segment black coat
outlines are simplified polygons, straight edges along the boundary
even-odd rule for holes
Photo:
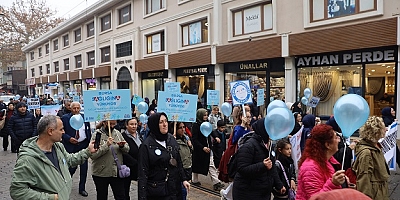
[[[148,200],[152,199],[163,200],[182,200],[182,190],[181,185],[184,180],[184,175],[181,158],[179,152],[179,147],[176,141],[170,133],[166,142],[166,147],[171,146],[171,153],[173,157],[177,160],[177,168],[169,164],[170,156],[166,148],[161,145],[155,140],[153,135],[151,134],[142,144],[139,149],[138,169],[138,199]],[[167,172],[169,173],[167,182],[169,195],[161,197],[157,196],[153,196],[149,193],[148,188],[153,183],[157,182],[158,183],[165,182]],[[159,155],[156,154],[160,151]]]
[[[291,180],[297,181],[296,180],[296,176],[295,167],[291,158],[283,158],[279,159],[279,158],[277,159],[282,161],[280,161],[282,165],[282,167],[276,160],[275,165],[277,168],[278,174],[280,178],[281,181],[286,189],[286,191],[284,194],[280,194],[280,190],[274,189],[273,192],[275,198],[279,199],[279,197],[287,196],[288,194],[288,190],[290,187],[290,185]],[[291,159],[291,163],[287,162]],[[283,174],[285,171],[286,175],[286,176]],[[288,180],[288,181],[286,179],[287,176]],[[290,183],[288,184],[287,182],[289,182]],[[282,168],[283,165],[283,170]]]
[[[10,119],[7,125],[7,128],[12,139],[15,139],[21,142],[22,142],[26,139],[36,135],[36,130],[37,126],[36,121],[34,117],[31,113],[27,112],[26,113],[25,115],[21,115],[18,111],[15,111],[13,115]]]
[[[269,171],[263,163],[263,160],[269,157],[269,152],[267,148],[263,144],[261,136],[255,133],[251,138],[246,141],[242,146],[240,146],[237,152],[237,158],[236,156],[238,170],[234,179],[233,190],[233,199],[238,200],[258,200],[258,199],[262,200],[269,199],[271,196],[272,188],[282,188],[283,185],[279,178],[276,167],[274,163]],[[276,159],[272,158],[273,163]]]
[[[129,147],[129,152],[127,153],[123,153],[123,164],[127,165],[130,169],[130,180],[137,180],[138,176],[138,164],[139,148],[133,139],[125,135],[130,133],[124,132],[122,135],[125,141],[128,143]],[[139,137],[139,133],[137,133],[137,137]]]
[[[193,146],[192,163],[192,172],[195,173],[202,174],[206,176],[207,176],[209,169],[210,158],[210,154],[205,152],[202,148],[207,147],[211,148],[212,143],[211,142],[211,138],[209,135],[207,139],[201,132],[200,129],[200,124],[201,123],[197,122],[193,124],[192,129],[192,142]]]
[[[78,152],[83,149],[87,148],[90,142],[92,136],[91,132],[90,123],[88,122],[84,122],[86,139],[76,144],[72,144],[69,139],[76,136],[76,130],[72,128],[69,121],[73,115],[72,113],[70,113],[63,115],[64,116],[60,119],[62,120],[65,132],[62,136],[62,142],[67,152],[71,153],[75,153]],[[83,119],[84,119],[84,115],[82,114],[81,114]]]
[[[213,143],[212,146],[213,155],[215,167],[218,168],[219,166],[220,161],[222,157],[223,152],[226,150],[226,139],[227,137],[225,132],[221,133],[217,131],[219,130],[214,130],[211,134],[214,139]],[[215,140],[215,138],[219,138],[220,139],[220,143],[216,143],[218,142]]]

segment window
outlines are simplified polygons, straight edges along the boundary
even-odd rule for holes
[[[31,77],[35,77],[35,69],[33,67],[31,70]]]
[[[59,72],[60,71],[59,68],[59,62],[57,61],[53,63],[54,65],[54,72]]]
[[[90,22],[92,23],[87,24],[87,37],[90,37],[94,35],[94,22]]]
[[[39,57],[42,57],[42,47],[39,47],[38,50]]]
[[[49,54],[49,44],[46,44],[45,46],[45,50],[46,52],[45,51],[46,55]]]
[[[203,20],[188,24],[182,26],[182,42],[183,46],[185,46],[208,42],[208,26],[207,19],[203,19]]]
[[[268,30],[273,30],[273,16],[272,3],[263,4],[237,10],[233,11],[233,30],[234,36],[238,36]]]
[[[46,73],[49,74],[50,74],[50,64],[46,64]]]
[[[64,69],[65,71],[69,70],[69,58],[63,60],[64,62]]]
[[[101,18],[101,30],[102,32],[111,28],[111,14],[109,14]]]
[[[101,48],[101,61],[102,63],[106,62],[110,62],[110,48],[109,46],[107,47]]]
[[[162,9],[165,8],[166,2],[165,0],[146,0],[146,14],[150,14],[157,11]]]
[[[43,75],[43,71],[42,66],[39,66],[39,75]]]
[[[95,55],[94,51],[89,52],[87,54],[88,62],[88,66],[89,66],[95,65]]]
[[[131,21],[131,4],[130,4],[126,6],[125,7],[118,10],[119,14],[119,24],[123,24],[127,22]]]
[[[81,28],[79,28],[74,31],[75,37],[75,42],[77,42],[81,41]]]
[[[371,11],[377,10],[377,0],[321,0],[310,0],[311,11],[312,13],[311,17],[311,21],[323,20],[341,17]]]
[[[81,58],[82,60],[81,55],[77,55],[76,57],[75,55],[75,68],[81,68],[82,67],[82,63],[81,60],[82,62]]]
[[[58,49],[58,39],[57,39],[53,41],[53,47],[54,51],[57,51]]]
[[[147,53],[149,54],[157,52],[164,51],[164,31],[158,33],[146,36],[147,38]]]
[[[63,38],[63,47],[65,47],[69,46],[69,35],[67,34],[68,35],[64,35]]]
[[[34,60],[34,51],[30,52],[30,59],[33,60]]]
[[[132,55],[132,41],[128,41],[128,42],[121,43],[116,45],[116,55],[117,59],[119,57],[129,56]]]

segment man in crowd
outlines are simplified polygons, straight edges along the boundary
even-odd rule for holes
[[[18,153],[19,149],[21,145],[24,141],[25,140],[36,135],[37,134],[36,129],[36,121],[32,113],[27,112],[27,107],[25,103],[21,102],[19,103],[18,103],[16,107],[16,111],[10,119],[7,125],[7,128],[9,133],[11,137],[11,149],[13,153]]]
[[[64,101],[64,105],[63,108],[58,111],[57,116],[59,116],[61,119],[63,116],[63,115],[71,113],[71,102],[73,102],[69,99],[65,99]]]
[[[83,119],[83,114],[80,114],[81,106],[79,102],[72,102],[70,105],[71,113],[66,114],[61,118],[64,126],[65,133],[62,137],[62,142],[67,152],[71,153],[75,153],[81,150],[86,148],[89,144],[91,136],[91,130],[89,122],[84,123],[82,127],[78,130],[73,129],[70,124],[70,120],[73,115],[82,115]],[[88,162],[86,161],[80,165],[80,173],[79,190],[79,194],[87,198],[88,194],[85,190],[86,178],[87,180]],[[71,177],[72,177],[78,167],[72,167],[69,169]]]
[[[10,194],[12,199],[69,199],[72,185],[72,179],[67,168],[86,162],[89,156],[96,151],[92,142],[88,148],[74,154],[68,154],[63,146],[60,142],[64,131],[63,124],[59,117],[52,115],[46,115],[38,122],[38,129],[39,135],[26,140],[22,145],[13,173],[10,189]]]

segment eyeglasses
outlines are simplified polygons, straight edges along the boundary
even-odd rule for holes
[[[185,126],[181,126],[179,127],[177,128],[179,129],[185,129]]]

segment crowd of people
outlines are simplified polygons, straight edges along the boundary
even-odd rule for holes
[[[196,122],[192,123],[170,121],[165,113],[157,111],[157,102],[155,98],[150,105],[149,98],[144,99],[149,104],[147,124],[136,118],[137,112],[132,104],[132,118],[127,120],[102,121],[92,130],[89,123],[85,123],[78,131],[72,128],[69,119],[74,115],[82,115],[80,102],[64,101],[63,107],[56,116],[50,115],[42,116],[39,109],[31,113],[27,111],[27,107],[23,100],[4,105],[6,111],[3,115],[6,121],[1,135],[11,135],[12,152],[19,153],[10,189],[12,199],[69,199],[72,185],[72,177],[79,165],[80,169],[79,194],[86,197],[88,194],[85,187],[88,168],[88,158],[92,160],[92,176],[96,189],[97,199],[107,199],[109,186],[111,186],[114,198],[118,200],[130,199],[131,181],[137,181],[137,190],[139,199],[186,199],[191,185],[200,186],[199,175],[209,176],[215,190],[220,192],[222,199],[234,200],[249,199],[296,199],[321,199],[333,194],[338,190],[367,199],[389,199],[388,192],[389,171],[378,140],[385,136],[386,127],[396,121],[393,108],[382,109],[382,117],[371,116],[359,130],[361,139],[355,144],[347,146],[333,115],[325,124],[312,114],[303,112],[300,101],[290,105],[296,124],[288,137],[272,142],[264,126],[264,119],[255,105],[235,106],[232,113],[234,123],[231,129],[227,129],[228,119],[221,114],[217,105],[209,109],[199,108],[196,113]],[[298,163],[298,170],[291,156],[292,146],[289,139],[302,129],[301,144],[302,155]],[[203,122],[211,122],[213,131],[208,137],[199,128]],[[130,170],[129,177],[121,177],[119,163],[127,166]],[[236,160],[234,176],[229,172],[228,165],[233,154]],[[351,182],[346,171],[350,169],[356,176],[355,182]],[[95,137],[100,137],[100,145],[94,149]],[[352,149],[358,158],[352,163]],[[7,150],[8,143],[3,142],[4,150]],[[344,151],[347,156],[342,164]],[[28,176],[32,179],[23,179]]]

